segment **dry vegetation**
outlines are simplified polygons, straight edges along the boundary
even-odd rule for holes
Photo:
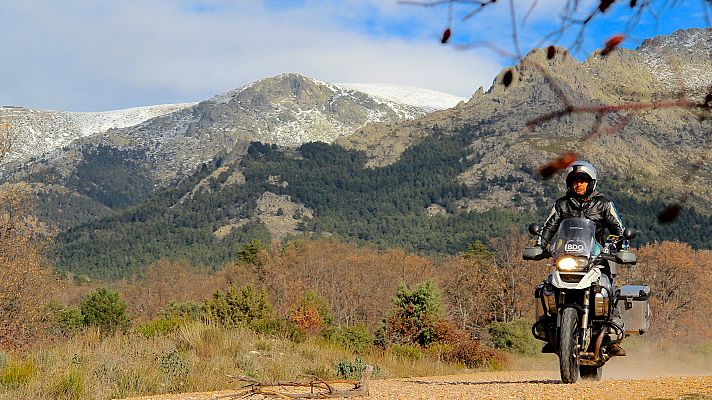
[[[45,312],[41,306],[46,298],[52,295],[55,284],[50,268],[43,264],[42,252],[43,242],[38,238],[36,222],[27,212],[29,207],[26,192],[23,185],[0,188],[0,263],[2,270],[0,277],[0,347],[11,350],[22,350],[27,348],[35,337],[39,334],[46,322]]]
[[[14,235],[3,235],[3,260],[9,267],[3,275],[3,351],[0,355],[0,397],[23,398],[108,398],[172,392],[216,390],[237,386],[226,375],[244,375],[266,380],[295,379],[311,374],[322,378],[351,377],[364,361],[378,366],[375,378],[432,375],[461,372],[466,364],[480,369],[505,368],[515,357],[513,353],[490,349],[488,326],[494,321],[509,322],[532,316],[532,289],[548,273],[545,264],[524,264],[519,253],[528,238],[514,234],[508,238],[492,240],[492,248],[476,244],[464,255],[434,260],[396,250],[382,252],[329,240],[292,242],[267,248],[254,247],[253,255],[213,273],[200,272],[186,263],[162,261],[150,266],[143,275],[130,281],[98,282],[73,277],[55,286],[48,268],[43,268],[38,246],[26,229],[29,224],[19,224]],[[656,346],[694,346],[700,353],[709,354],[712,318],[707,309],[712,303],[712,252],[694,249],[680,243],[666,243],[648,245],[639,250],[640,264],[621,273],[626,281],[651,283],[656,293],[652,301],[655,318],[654,327],[645,341]],[[374,335],[394,318],[394,294],[418,292],[418,284],[429,281],[436,290],[442,311],[429,320],[434,333],[427,344],[403,341],[374,345]],[[132,321],[128,329],[109,332],[94,326],[57,330],[57,320],[48,319],[45,304],[50,299],[56,299],[53,316],[77,306],[102,285],[119,291]],[[264,288],[267,319],[283,323],[223,323],[218,320],[175,314],[176,304],[201,306],[229,293],[228,288],[243,289],[247,287]],[[405,323],[385,330],[387,335],[417,334]],[[40,336],[41,327],[55,325]],[[346,330],[358,338],[344,339]],[[50,287],[57,287],[54,296],[48,296]],[[533,364],[547,362],[534,357]]]

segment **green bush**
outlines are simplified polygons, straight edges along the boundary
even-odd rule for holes
[[[81,330],[86,325],[83,314],[81,312],[80,308],[66,305],[60,302],[52,300],[48,302],[46,306],[47,313],[51,318],[51,322],[50,331],[54,334],[64,336],[69,336]]]
[[[162,317],[155,320],[147,322],[136,328],[136,332],[146,337],[150,337],[163,336],[174,332],[178,330],[179,326],[185,322],[185,319],[175,318],[164,318]]]
[[[542,344],[534,338],[531,332],[532,321],[522,318],[505,323],[503,322],[494,322],[489,325],[488,330],[492,342],[495,348],[525,354],[535,354],[539,352]]]
[[[213,294],[213,298],[205,302],[203,309],[207,318],[211,320],[227,326],[234,326],[245,323],[251,324],[270,320],[272,315],[272,307],[267,298],[267,292],[263,289],[257,291],[253,285],[250,284],[238,291],[234,286],[225,291],[219,290]]]
[[[442,318],[442,310],[440,293],[430,280],[415,287],[412,291],[401,284],[393,301],[393,307],[387,320],[381,341],[404,344],[414,343],[423,346],[429,345],[437,341],[436,325]]]
[[[201,304],[193,301],[187,301],[178,303],[172,302],[158,314],[165,319],[179,319],[195,321],[200,320],[203,314],[203,310]]]
[[[333,328],[325,331],[323,335],[327,340],[338,344],[356,353],[360,353],[373,344],[374,338],[363,324],[359,324],[351,327]]]
[[[126,314],[126,304],[120,297],[119,292],[101,287],[95,290],[86,296],[81,302],[80,308],[86,324],[90,326],[96,326],[100,328],[102,332],[126,331],[129,325],[129,320]]]
[[[80,308],[78,307],[69,306],[56,313],[55,328],[59,333],[66,335],[70,335],[79,331],[86,325],[85,319]]]
[[[351,380],[360,380],[363,370],[366,364],[361,357],[357,357],[353,360],[343,360],[339,362],[335,365],[335,374],[337,378]],[[379,368],[376,366],[374,366],[373,377],[379,372]]]
[[[2,369],[0,369],[0,384],[7,389],[17,389],[27,385],[30,381],[34,379],[37,374],[37,368],[33,360],[29,359],[19,361],[11,360],[4,365]]]

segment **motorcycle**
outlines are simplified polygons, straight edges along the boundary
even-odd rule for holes
[[[541,351],[557,353],[559,360],[561,379],[563,383],[575,383],[580,378],[600,381],[603,366],[611,357],[611,346],[621,343],[625,337],[634,334],[642,334],[649,328],[651,316],[649,304],[650,288],[644,285],[626,285],[616,289],[612,281],[619,265],[634,265],[637,261],[635,253],[627,250],[627,241],[637,236],[634,229],[626,228],[622,237],[610,236],[602,246],[596,239],[596,226],[593,221],[583,218],[570,218],[562,221],[556,234],[547,249],[540,247],[527,247],[522,255],[525,260],[540,260],[553,257],[555,269],[535,290],[536,310],[536,321],[532,327],[534,337],[547,343]],[[541,227],[537,224],[530,224],[529,231],[532,235],[541,236]]]

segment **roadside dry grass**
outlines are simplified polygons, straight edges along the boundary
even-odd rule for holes
[[[0,354],[0,399],[99,399],[120,398],[153,394],[220,390],[236,386],[227,375],[243,375],[266,380],[289,380],[302,378],[306,375],[314,375],[324,378],[336,377],[338,363],[351,367],[360,363],[357,357],[378,367],[377,378],[390,378],[455,374],[467,371],[463,366],[441,362],[438,351],[415,353],[369,350],[360,355],[317,337],[310,337],[302,343],[295,343],[285,338],[262,335],[247,329],[229,329],[200,322],[191,322],[181,326],[176,332],[164,336],[148,337],[135,333],[119,334],[103,337],[98,330],[88,329],[64,341],[44,344],[26,355]]]

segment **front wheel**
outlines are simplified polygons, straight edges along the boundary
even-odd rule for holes
[[[580,366],[580,377],[585,380],[600,381],[602,376],[602,367],[588,366]]]
[[[562,383],[575,383],[579,377],[578,349],[579,329],[579,319],[577,310],[573,308],[566,308],[561,311],[561,322],[559,342],[559,350],[560,372]]]

